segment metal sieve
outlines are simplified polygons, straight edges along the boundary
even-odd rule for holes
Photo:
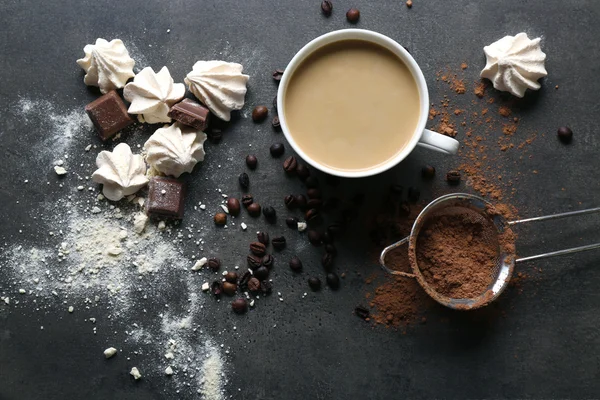
[[[442,196],[431,202],[423,209],[414,222],[409,236],[385,248],[382,252],[380,258],[380,263],[383,269],[388,273],[416,279],[429,296],[441,304],[454,309],[467,310],[479,308],[488,304],[499,296],[507,286],[514,270],[515,263],[568,254],[599,248],[599,243],[530,256],[516,259],[514,242],[512,246],[501,246],[501,237],[505,237],[509,232],[510,226],[523,223],[561,218],[586,214],[600,211],[600,207],[596,208],[538,217],[512,221],[507,221],[501,214],[496,212],[492,204],[480,197],[469,194],[459,193]],[[417,256],[417,248],[419,240],[428,240],[421,234],[423,228],[434,218],[460,215],[465,223],[475,223],[481,226],[481,238],[492,247],[497,249],[494,262],[495,266],[490,273],[490,283],[481,294],[471,298],[452,298],[436,291],[427,281],[418,265]],[[407,243],[409,259],[412,273],[393,270],[387,267],[385,261],[387,254],[391,251]]]

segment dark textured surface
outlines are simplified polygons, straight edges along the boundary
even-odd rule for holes
[[[3,1],[0,5],[0,111],[0,144],[3,172],[0,178],[2,236],[5,243],[53,243],[38,216],[42,204],[66,196],[68,191],[46,181],[56,182],[50,159],[39,159],[46,132],[33,121],[24,121],[13,111],[19,98],[46,99],[65,108],[82,108],[98,95],[83,84],[83,73],[74,61],[83,55],[82,47],[98,38],[122,38],[139,66],[168,67],[179,83],[196,60],[218,58],[242,63],[251,78],[243,115],[226,126],[221,144],[208,144],[206,161],[189,179],[188,208],[199,202],[207,191],[238,193],[237,175],[245,169],[244,157],[250,150],[259,156],[259,168],[251,174],[251,190],[264,206],[275,205],[280,215],[276,227],[268,227],[272,238],[284,232],[290,242],[301,240],[286,229],[283,195],[304,190],[297,181],[284,177],[280,162],[269,157],[268,146],[279,138],[267,122],[256,126],[248,116],[254,105],[271,103],[276,90],[270,71],[283,66],[303,44],[320,34],[348,26],[344,14],[352,5],[362,12],[357,27],[376,30],[407,46],[422,68],[430,86],[432,100],[440,98],[434,75],[447,66],[467,61],[466,79],[474,82],[484,62],[482,47],[505,35],[524,31],[534,37],[542,36],[549,74],[540,93],[530,94],[522,109],[522,130],[540,132],[527,157],[508,151],[499,162],[504,178],[512,180],[517,191],[513,201],[523,216],[598,206],[598,133],[595,127],[598,113],[598,51],[600,2],[594,1],[478,1],[416,0],[409,11],[402,1],[335,1],[331,19],[322,17],[317,0],[258,1],[254,0],[174,1]],[[275,286],[288,300],[280,303],[274,295],[246,316],[233,315],[225,303],[208,303],[200,317],[203,327],[229,348],[227,395],[241,399],[530,398],[592,398],[600,393],[598,252],[526,264],[523,269],[541,268],[543,273],[522,283],[520,294],[513,289],[487,310],[473,313],[454,313],[436,309],[431,312],[427,324],[413,327],[406,332],[370,326],[351,314],[355,305],[364,301],[365,284],[353,271],[366,275],[378,270],[363,241],[367,234],[356,224],[351,236],[339,244],[338,271],[349,271],[339,292],[324,291],[301,301],[308,274],[320,274],[319,252],[298,246],[306,273],[295,277],[285,265],[296,249],[292,243],[279,257],[274,276]],[[101,353],[107,345],[122,344],[126,327],[107,320],[94,336],[80,314],[69,315],[61,304],[40,309],[26,299],[18,309],[0,304],[0,399],[129,399],[198,398],[195,394],[176,394],[165,376],[134,383],[127,373],[133,365],[145,366],[144,355],[121,355],[107,364]],[[425,160],[439,170],[434,183],[423,186],[422,202],[450,189],[442,179],[444,171],[458,166],[459,160],[419,149],[392,171],[377,177],[342,183],[336,191],[351,195],[359,191],[370,194],[362,212],[391,183],[420,184],[419,171]],[[519,245],[523,255],[600,239],[593,216],[580,221],[565,221],[522,229]],[[205,224],[215,231],[206,247],[230,264],[244,259],[254,231],[264,225],[255,221],[248,233],[212,228],[212,211],[186,219],[184,223]],[[160,291],[144,305],[150,309],[184,303],[174,282],[172,291]],[[566,147],[556,139],[556,127],[567,124],[575,131],[574,142]],[[0,269],[0,294],[19,297],[7,274]],[[81,175],[91,175],[95,154],[80,152]],[[97,137],[77,138],[78,148],[100,143]],[[236,324],[239,334],[221,333]],[[76,178],[68,176],[66,186],[77,186]],[[472,95],[460,100],[468,110]],[[144,143],[145,134],[131,140]]]

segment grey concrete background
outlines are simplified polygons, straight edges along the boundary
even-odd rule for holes
[[[83,73],[74,61],[83,55],[82,47],[98,38],[122,38],[140,66],[167,67],[180,82],[196,60],[216,58],[242,63],[251,78],[244,115],[256,104],[270,104],[276,89],[269,72],[283,65],[309,40],[325,32],[348,27],[343,14],[353,5],[362,11],[357,27],[379,31],[407,46],[423,70],[434,100],[441,96],[434,74],[447,66],[468,62],[467,78],[473,82],[484,63],[482,47],[506,35],[524,31],[533,36],[542,36],[549,74],[541,91],[522,103],[522,129],[541,133],[530,149],[531,158],[519,159],[519,153],[507,153],[498,163],[505,176],[516,178],[513,202],[524,216],[598,206],[598,90],[598,48],[600,3],[596,1],[472,1],[416,0],[409,11],[402,1],[334,0],[334,14],[328,20],[321,15],[318,0],[255,1],[59,1],[5,0],[0,3],[0,147],[2,151],[0,183],[3,243],[35,243],[46,230],[35,216],[41,202],[65,195],[56,186],[22,185],[23,180],[41,173],[40,183],[55,178],[49,166],[33,160],[44,133],[20,120],[11,110],[20,97],[45,98],[68,107],[82,107],[97,96],[82,83]],[[232,315],[224,302],[208,308],[204,317],[207,331],[221,332],[235,320],[243,340],[221,339],[233,350],[227,359],[232,368],[226,393],[237,399],[533,398],[595,398],[600,394],[598,252],[524,265],[524,271],[542,267],[543,273],[522,283],[522,292],[509,291],[493,306],[481,312],[458,314],[439,309],[431,310],[427,325],[412,327],[406,332],[371,326],[352,315],[353,306],[364,302],[365,284],[351,273],[337,293],[326,290],[304,301],[279,303],[275,296],[243,319]],[[106,341],[118,343],[127,327],[114,325],[94,337],[80,319],[57,319],[65,310],[36,311],[33,305],[29,311],[4,309],[0,315],[0,399],[130,399],[197,398],[193,395],[172,393],[167,378],[133,384],[125,372],[132,366],[122,357],[107,365],[99,354]],[[255,126],[249,118],[238,117],[227,127],[220,145],[207,144],[207,160],[189,179],[192,188],[187,207],[204,198],[202,191],[217,187],[234,194],[250,142],[262,165],[250,178],[261,185],[252,191],[284,216],[283,195],[303,190],[299,182],[283,177],[279,162],[268,158],[268,145],[279,139],[267,124]],[[425,159],[441,172],[457,166],[460,160],[418,149],[396,169],[374,178],[343,182],[339,190],[348,194],[369,192],[366,209],[391,182],[421,186],[418,172]],[[593,216],[580,221],[566,221],[522,230],[522,254],[600,240]],[[340,246],[339,271],[378,271],[371,257],[366,233],[358,225]],[[306,291],[305,276],[319,271],[318,253],[306,248],[300,255],[309,267],[302,278],[292,276],[283,262],[275,273],[276,289],[292,297]],[[244,258],[250,236],[231,231],[223,233],[215,229],[214,242],[206,245],[231,262]],[[434,194],[467,188],[448,189],[439,172],[435,182],[423,188],[422,201],[432,200]],[[575,141],[568,147],[555,140],[556,127],[569,124],[575,132]],[[174,290],[161,292],[146,307],[182,301]],[[95,155],[86,154],[80,160],[91,174]],[[289,234],[282,218],[269,232]],[[211,225],[210,214],[183,222]],[[0,272],[0,291],[12,287]],[[81,146],[99,141],[95,138],[81,138]],[[461,100],[467,110],[473,96]],[[292,256],[289,249],[281,258]],[[217,174],[214,165],[223,165]]]

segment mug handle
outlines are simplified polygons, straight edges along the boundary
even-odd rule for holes
[[[448,154],[456,154],[458,150],[459,146],[459,142],[452,138],[438,133],[430,130],[425,129],[422,133],[422,135],[419,140],[418,145],[429,149]]]

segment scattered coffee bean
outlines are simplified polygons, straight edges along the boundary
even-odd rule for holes
[[[281,126],[280,121],[278,116],[275,116],[272,120],[272,126],[275,131],[278,132],[281,130]]]
[[[310,171],[308,167],[304,164],[298,163],[296,170],[297,175],[301,181],[305,181],[310,175]]]
[[[254,255],[248,255],[247,257],[247,261],[248,267],[254,271],[255,270],[259,268],[262,264],[262,258],[258,257]]]
[[[272,75],[273,79],[278,82],[280,81],[283,75],[284,71],[285,70],[277,69],[272,73]]]
[[[308,176],[305,181],[305,184],[307,188],[317,188],[319,184],[317,177],[313,176]]]
[[[260,289],[263,294],[268,294],[272,292],[272,283],[267,280],[262,280],[261,283]]]
[[[263,214],[265,218],[269,223],[273,223],[276,222],[276,211],[273,207],[269,206],[263,209]]]
[[[311,289],[311,290],[316,291],[320,290],[321,286],[321,281],[319,278],[315,277],[312,277],[308,279],[308,284]]]
[[[423,179],[428,180],[430,180],[434,178],[435,174],[435,169],[434,167],[430,165],[425,165],[427,166],[422,167],[421,174]]]
[[[352,8],[347,11],[346,16],[348,22],[353,23],[357,23],[360,17],[360,13],[358,9]]]
[[[234,271],[230,271],[226,273],[224,277],[225,281],[232,283],[237,283],[238,279],[238,274]]]
[[[256,169],[257,165],[257,157],[254,155],[247,155],[246,160],[246,165],[252,170]]]
[[[207,262],[208,267],[213,271],[216,272],[220,269],[221,263],[220,259],[216,258],[209,258]]]
[[[420,191],[414,187],[409,187],[408,192],[408,200],[413,203],[419,202],[418,201],[420,197]]]
[[[244,172],[240,174],[238,179],[239,183],[242,188],[242,189],[247,190],[249,186],[250,183],[248,174]]]
[[[254,271],[254,276],[258,279],[262,281],[268,278],[269,272],[268,268],[261,266]]]
[[[215,296],[219,297],[222,293],[223,292],[222,285],[220,281],[214,281],[211,285],[211,293]]]
[[[307,205],[307,200],[305,196],[301,194],[295,197],[296,203],[297,206],[302,210],[306,209]]]
[[[219,143],[222,139],[222,131],[218,129],[214,129],[208,132],[207,131],[207,136],[211,143]]]
[[[247,286],[248,290],[253,293],[260,291],[260,280],[254,277],[253,277],[249,279]]]
[[[297,165],[297,161],[295,157],[293,156],[289,156],[289,157],[285,159],[283,163],[283,167],[284,171],[288,174],[292,174],[296,172]]]
[[[269,254],[265,254],[262,259],[261,262],[262,266],[263,266],[269,269],[269,270],[272,269],[272,268],[274,264],[274,258],[273,256]]]
[[[322,12],[326,17],[330,17],[332,13],[333,7],[332,2],[329,0],[323,0],[321,4],[321,8]]]
[[[268,246],[269,244],[269,234],[265,232],[258,232],[257,234],[257,238],[258,242],[262,243],[263,245]]]
[[[557,133],[559,138],[563,143],[567,144],[571,142],[572,140],[573,134],[572,130],[568,127],[564,126],[558,129]]]
[[[307,208],[311,208],[318,209],[322,207],[323,203],[321,199],[316,198],[312,198],[307,201]]]
[[[259,257],[265,256],[266,252],[266,247],[263,243],[257,242],[252,242],[249,247],[251,253]]]
[[[307,191],[307,195],[309,199],[321,199],[321,193],[319,189],[317,188],[309,188]]]
[[[260,216],[261,212],[261,207],[259,203],[257,203],[253,202],[253,203],[248,206],[247,205],[247,210],[250,216],[255,217],[256,217]]]
[[[297,230],[298,226],[298,222],[299,222],[298,218],[294,217],[290,217],[286,218],[286,225],[291,229]]]
[[[277,100],[278,98],[276,94],[272,102],[272,104],[274,111],[277,112]]]
[[[238,199],[231,197],[230,196],[227,200],[226,205],[230,214],[234,216],[238,216],[240,212],[240,203]]]
[[[328,285],[332,290],[336,290],[339,288],[340,284],[340,280],[337,274],[333,272],[331,272],[326,275],[326,281]]]
[[[456,171],[452,170],[454,171],[449,171],[446,176],[446,179],[448,183],[454,185],[458,185],[461,179],[461,175],[460,172]]]
[[[297,204],[296,199],[294,195],[288,195],[284,197],[284,202],[287,208],[291,210],[292,209],[296,208]]]
[[[335,246],[334,245],[330,243],[331,244],[326,244],[325,249],[326,253],[330,254],[335,257],[337,254],[337,250]]]
[[[343,224],[339,222],[334,222],[328,226],[327,231],[332,237],[333,239],[338,238],[342,235],[345,229]]]
[[[273,247],[277,250],[281,250],[285,248],[286,246],[286,241],[285,237],[281,236],[280,237],[276,237],[272,239],[272,243]]]
[[[237,284],[228,282],[226,281],[227,282],[223,282],[222,286],[223,290],[224,293],[230,296],[233,296],[235,293],[237,289]]]
[[[330,253],[325,252],[327,253],[324,253],[321,259],[321,263],[323,267],[327,272],[331,272],[333,268],[334,258],[334,256]]]
[[[264,106],[261,105],[254,108],[252,112],[252,118],[254,122],[261,122],[265,120],[268,115],[268,108]]]
[[[309,229],[311,230],[308,230],[307,235],[309,241],[313,246],[317,246],[318,247],[322,245],[322,234],[318,231],[313,229]]]
[[[226,214],[221,212],[222,213],[216,213],[214,217],[214,223],[219,226],[224,226],[227,222],[227,216]]]
[[[313,208],[314,209],[309,209],[305,214],[305,220],[308,222],[312,223],[316,223],[319,217],[319,211]]]
[[[232,309],[236,314],[243,314],[247,312],[248,308],[248,303],[246,299],[242,298],[238,298],[231,303]]]
[[[248,287],[249,280],[252,278],[252,274],[248,269],[241,277],[239,280],[238,285],[241,291],[245,291]]]
[[[283,143],[275,143],[271,145],[270,149],[270,153],[272,157],[277,158],[281,157],[284,154],[285,150]]]
[[[355,315],[363,319],[367,319],[370,317],[370,313],[368,309],[362,306],[357,306],[354,311]]]
[[[300,272],[302,270],[303,266],[301,260],[296,256],[295,256],[290,260],[289,265],[292,271],[296,272]]]
[[[243,205],[247,208],[252,204],[253,204],[253,196],[249,194],[245,195],[243,195],[241,201]]]

